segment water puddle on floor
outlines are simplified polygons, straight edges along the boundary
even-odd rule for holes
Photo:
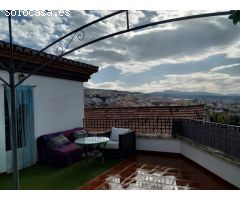
[[[138,168],[134,174],[133,174],[129,177],[125,179],[122,179],[120,175],[109,176],[109,177],[105,179],[111,190],[125,190],[123,189],[132,190],[142,190],[140,189],[149,190],[147,189],[154,190],[187,190],[191,188],[187,184],[183,186],[177,185],[176,177],[173,175],[168,175],[168,170],[169,172],[170,168],[165,170],[166,171],[160,171],[156,168],[151,170],[144,169],[144,165],[142,168]]]
[[[180,156],[171,157],[165,156],[159,156],[141,155],[141,154],[128,159],[121,162],[115,166],[111,168],[102,174],[96,177],[80,188],[80,189],[85,190],[154,190],[181,190],[204,189],[236,189],[235,187],[190,160]]]

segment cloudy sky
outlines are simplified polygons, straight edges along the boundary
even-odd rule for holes
[[[95,65],[100,67],[99,72],[92,76],[91,80],[85,84],[86,87],[146,92],[169,90],[210,92],[226,94],[240,92],[240,25],[233,25],[231,21],[226,16],[222,16],[171,23],[125,34],[93,44],[72,53],[68,58]],[[13,31],[14,43],[28,47],[38,49],[42,48],[52,41],[74,29],[114,11],[71,11],[68,17],[55,16],[49,17],[13,17]],[[84,39],[80,41],[75,37],[72,42],[66,49],[67,50],[94,39],[126,28],[126,18],[124,13],[107,20],[106,20],[88,28],[84,29]],[[215,11],[165,11],[129,11],[130,27],[133,27],[147,23],[170,18]],[[2,11],[0,14],[0,40],[8,40],[7,18]],[[47,51],[58,55],[62,49],[55,46]],[[70,37],[62,41],[61,45],[65,48],[71,38]]]

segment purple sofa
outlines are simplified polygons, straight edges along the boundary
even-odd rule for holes
[[[55,133],[48,134],[40,136],[37,140],[38,159],[40,163],[49,165],[60,166],[67,166],[72,164],[80,160],[82,156],[82,151],[74,142],[75,139],[73,135],[75,131],[77,131],[82,129],[84,128],[76,128],[72,129]],[[61,134],[67,138],[71,143],[65,146],[58,150],[55,150],[49,147],[47,144],[50,139]]]

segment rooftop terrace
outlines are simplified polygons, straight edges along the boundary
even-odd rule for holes
[[[123,161],[116,158],[113,160],[106,159],[105,165],[96,160],[92,160],[88,167],[84,166],[82,161],[72,166],[64,168],[47,168],[47,174],[44,166],[35,166],[22,170],[24,175],[27,171],[32,171],[31,176],[20,176],[24,185],[23,189],[64,189],[175,189],[235,189],[240,188],[240,127],[214,123],[209,122],[197,119],[169,118],[144,116],[146,117],[115,118],[107,117],[85,119],[85,128],[91,133],[96,133],[108,130],[114,127],[130,128],[136,131],[136,154],[128,159]],[[0,183],[11,180],[8,175],[0,175]],[[35,182],[42,183],[33,185],[28,183]],[[64,183],[59,180],[66,180]]]
[[[152,173],[161,173],[163,172],[167,174],[169,169],[181,172],[172,175],[174,176],[171,181],[175,183],[174,189],[176,184],[173,180],[177,180],[181,182],[178,177],[181,173],[185,173],[191,176],[187,185],[188,189],[218,188],[222,188],[222,186],[215,184],[203,176],[204,181],[194,175],[199,173],[200,166],[205,168],[206,173],[212,173],[219,178],[228,182],[240,189],[240,127],[209,122],[204,120],[204,106],[200,105],[187,107],[166,107],[157,109],[152,107],[136,108],[128,108],[122,109],[118,108],[86,109],[85,128],[91,132],[100,132],[104,130],[109,130],[113,127],[129,128],[136,131],[136,151],[140,151],[148,152],[152,155],[157,152],[164,153],[173,153],[185,158],[181,162],[175,158],[157,157],[152,159],[153,168],[162,169],[160,168],[165,167],[163,171],[156,171]],[[136,187],[137,172],[144,166],[149,165],[149,161],[145,156],[143,160],[148,160],[147,163],[139,162],[142,157],[137,156],[135,161],[130,161],[134,168],[132,174],[128,174]],[[128,178],[119,176],[120,170],[113,175],[112,182],[120,181],[124,183],[122,186],[118,184],[119,187],[128,187]],[[97,189],[109,188],[102,178],[106,175],[97,178],[92,181],[102,182],[103,183],[95,188]],[[186,164],[184,160],[187,158],[198,167],[192,166],[181,168]],[[93,188],[91,182],[84,188]],[[183,163],[178,166],[178,162]],[[165,161],[169,164],[164,165]],[[190,171],[182,172],[187,169]],[[199,179],[200,184],[197,183]]]

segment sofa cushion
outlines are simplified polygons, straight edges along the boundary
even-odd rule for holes
[[[79,148],[76,144],[72,143],[70,144],[65,146],[58,150],[61,151],[59,152],[66,153],[71,152],[79,149]]]
[[[68,144],[72,144],[71,143],[66,137],[62,135],[58,135],[58,136],[53,137],[50,139],[49,140],[47,144],[51,149],[58,150],[65,146],[70,145]]]
[[[119,149],[119,141],[114,141],[110,139],[106,144],[105,148],[108,149]]]
[[[73,142],[75,138],[74,139],[73,134],[75,131],[83,129],[83,128],[76,127],[76,128],[71,129],[63,131],[52,133],[46,134],[42,136],[46,143],[48,143],[51,138],[61,135],[65,136],[66,138],[72,142]]]
[[[119,135],[125,134],[131,131],[130,130],[130,129],[119,128],[115,128],[113,127],[111,132],[110,139],[114,141],[119,141]]]

